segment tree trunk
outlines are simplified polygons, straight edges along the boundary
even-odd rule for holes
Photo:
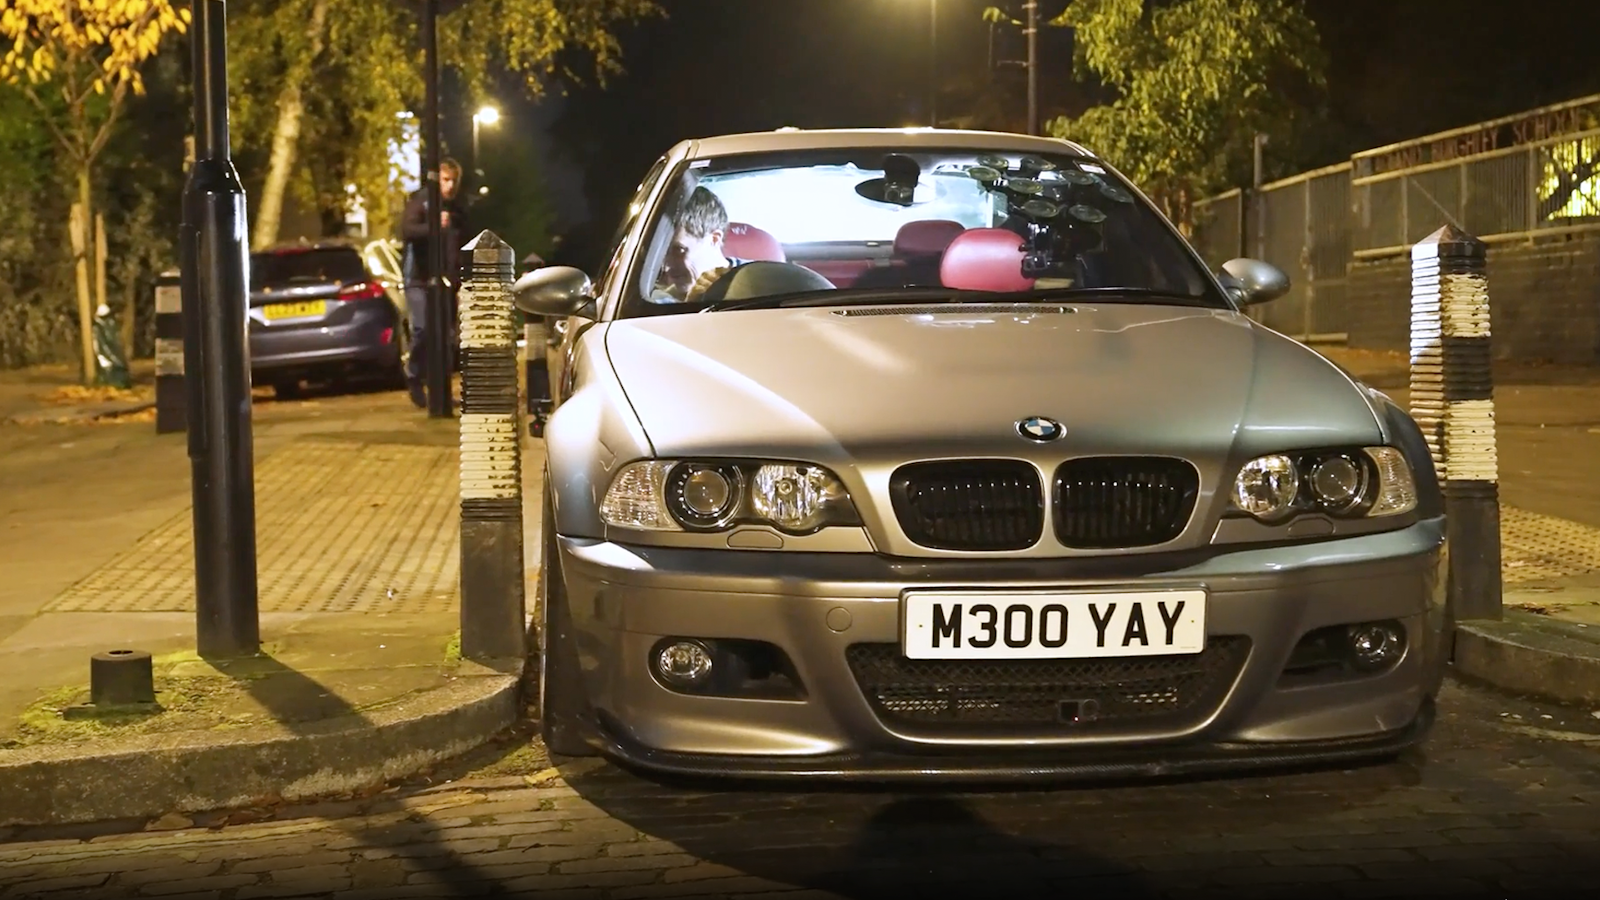
[[[300,86],[309,75],[315,58],[322,50],[324,26],[328,0],[314,0],[308,31],[309,48],[304,58],[296,60],[291,65],[278,101],[267,174],[256,213],[256,227],[252,249],[263,249],[278,241],[286,190],[296,161],[298,141],[304,114],[304,101]]]
[[[89,386],[94,384],[97,371],[93,331],[94,307],[90,284],[91,230],[93,215],[91,196],[91,173],[88,163],[80,163],[77,172],[78,202],[73,205],[70,233],[75,260],[77,294],[82,358],[82,384]]]

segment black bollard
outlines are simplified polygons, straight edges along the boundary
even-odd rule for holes
[[[197,649],[202,657],[249,656],[259,652],[259,642],[250,367],[246,341],[248,300],[245,191],[230,158],[226,61],[226,4],[221,0],[193,0],[191,34],[197,155],[185,187],[180,241],[184,364],[192,482],[196,596]]]
[[[1447,225],[1412,247],[1410,411],[1423,429],[1444,489],[1449,540],[1449,603],[1454,620],[1497,620],[1503,617],[1501,556],[1489,301],[1486,272],[1486,246],[1474,237]]]

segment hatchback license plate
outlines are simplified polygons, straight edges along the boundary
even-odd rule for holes
[[[265,319],[272,321],[283,319],[302,318],[325,315],[327,307],[327,301],[323,300],[271,304],[262,307],[262,314]]]
[[[909,659],[1058,659],[1196,654],[1204,650],[1206,642],[1205,610],[1207,595],[1203,589],[1080,593],[1023,593],[946,591],[906,592],[903,601],[903,653]]]

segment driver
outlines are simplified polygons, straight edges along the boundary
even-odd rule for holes
[[[667,282],[664,302],[682,302],[694,299],[729,270],[750,261],[726,256],[724,252],[724,242],[729,226],[729,214],[720,199],[706,187],[696,187],[671,216],[674,231],[662,272]]]

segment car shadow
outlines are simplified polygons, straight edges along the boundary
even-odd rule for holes
[[[904,892],[920,897],[1052,896],[1064,893],[1140,898],[1161,896],[1190,884],[1191,873],[1239,864],[1232,849],[1281,826],[1303,827],[1326,811],[1331,781],[1340,807],[1381,807],[1421,781],[1421,752],[1411,751],[1396,761],[1341,769],[1289,769],[1245,775],[1177,777],[1022,789],[953,789],[947,784],[911,789],[811,783],[760,784],[657,779],[596,760],[553,759],[569,787],[610,816],[709,863],[728,868],[727,877],[745,876],[862,900]],[[774,887],[738,887],[737,892],[778,889]]]
[[[703,882],[708,891],[739,893],[780,889],[784,885],[864,900],[903,893],[922,898],[952,897],[1051,896],[1068,889],[1129,898],[1160,897],[1158,889],[1137,868],[1073,843],[1019,836],[977,808],[982,799],[956,794],[829,790],[804,792],[726,789],[702,792],[644,781],[614,767],[606,766],[567,778],[568,784],[611,816],[715,866],[725,867],[729,878],[759,879],[772,885]],[[1021,794],[1018,809],[1046,809]]]

